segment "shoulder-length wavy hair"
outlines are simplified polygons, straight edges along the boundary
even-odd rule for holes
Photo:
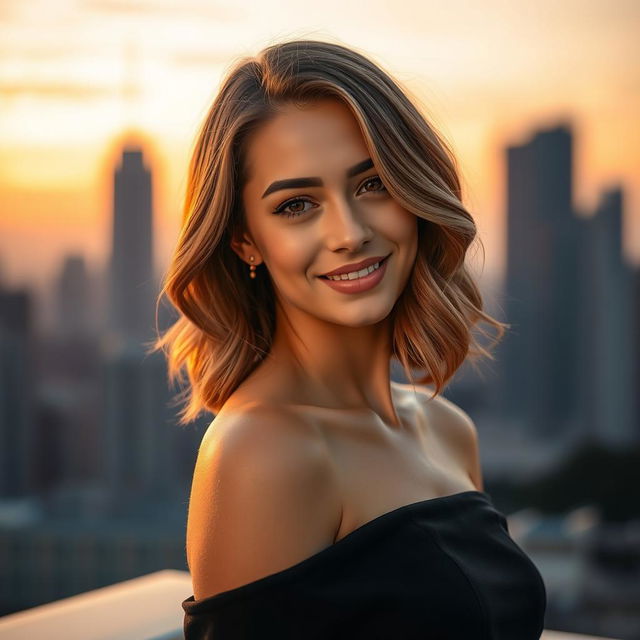
[[[434,383],[437,396],[468,355],[494,357],[473,338],[471,329],[482,320],[498,329],[498,343],[509,326],[484,313],[481,295],[465,264],[466,252],[478,233],[473,218],[461,202],[461,186],[453,153],[403,90],[387,73],[364,55],[342,45],[315,40],[297,39],[268,46],[255,57],[243,57],[229,69],[198,133],[189,166],[181,229],[158,299],[165,295],[179,312],[178,320],[161,336],[151,343],[151,351],[162,349],[168,360],[169,383],[185,382],[185,369],[189,383],[178,398],[187,402],[179,415],[180,426],[195,420],[203,409],[217,414],[231,394],[269,352],[274,330],[275,311],[274,290],[269,274],[260,268],[251,280],[247,266],[229,246],[233,235],[246,229],[241,194],[246,178],[244,161],[249,134],[278,113],[283,104],[304,105],[318,99],[333,97],[344,102],[356,118],[371,156],[390,195],[407,210],[418,217],[418,252],[411,275],[392,312],[392,357],[400,361],[408,380],[415,384],[412,368],[427,371],[416,380],[422,384]]]

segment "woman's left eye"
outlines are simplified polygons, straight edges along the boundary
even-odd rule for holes
[[[372,176],[368,178],[362,183],[361,188],[370,183],[373,182],[375,183],[376,181],[381,185],[381,189],[375,189],[374,192],[379,191],[386,191],[386,188],[382,182],[379,176]]]
[[[289,207],[298,203],[307,203],[312,204],[311,200],[304,198],[294,198],[284,202],[275,209],[272,213],[283,215],[287,217],[296,217],[310,211],[301,209],[295,211],[288,210]],[[364,191],[373,193],[380,192],[385,192],[387,191],[379,176],[372,176],[365,179],[358,190],[360,194],[360,190],[368,184],[378,182],[381,188],[370,190],[366,190]]]

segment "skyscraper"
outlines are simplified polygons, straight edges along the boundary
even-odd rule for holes
[[[583,231],[580,221],[574,214],[572,204],[572,178],[573,158],[571,130],[566,125],[536,132],[527,143],[507,148],[507,223],[508,233],[506,291],[506,321],[513,324],[504,341],[504,408],[508,415],[517,417],[524,427],[540,435],[553,435],[577,421],[577,344],[576,328],[579,321],[578,257]]]
[[[634,423],[635,413],[634,399],[636,382],[633,315],[633,274],[630,265],[625,262],[622,245],[623,213],[623,189],[617,186],[605,190],[601,195],[594,215],[586,220],[587,240],[583,257],[581,318],[584,325],[581,354],[583,364],[582,393],[583,403],[587,409],[583,421],[591,436],[610,447],[623,447],[638,441]]]
[[[154,325],[154,315],[156,287],[153,271],[152,240],[152,183],[150,170],[145,166],[142,149],[124,148],[120,165],[115,170],[114,183],[112,251],[110,266],[110,293],[109,298],[110,330],[140,341],[151,339]]]
[[[80,255],[66,255],[64,261],[60,275],[56,282],[55,315],[55,321],[56,335],[64,337],[85,336],[91,332],[91,310],[93,302],[90,293],[90,286],[84,257]]]

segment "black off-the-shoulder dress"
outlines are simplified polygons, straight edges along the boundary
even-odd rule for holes
[[[183,601],[185,640],[294,639],[317,640],[538,640],[543,632],[546,603],[546,588],[537,567],[509,534],[506,517],[494,506],[487,492],[472,490],[407,504],[374,518],[330,546],[292,566],[236,588],[196,601],[193,595]]]

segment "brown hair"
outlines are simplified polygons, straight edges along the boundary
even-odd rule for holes
[[[243,57],[227,73],[197,135],[189,167],[181,230],[158,300],[165,294],[181,314],[176,322],[152,344],[151,352],[163,348],[168,358],[169,381],[185,383],[184,368],[190,382],[178,398],[187,401],[178,418],[182,426],[196,419],[203,409],[217,413],[236,388],[269,352],[274,329],[275,309],[273,285],[263,269],[257,269],[255,280],[249,277],[249,268],[230,247],[230,239],[244,227],[241,193],[245,182],[244,153],[249,133],[275,115],[281,105],[289,103],[303,105],[317,99],[334,97],[343,101],[357,119],[370,154],[389,193],[401,206],[418,217],[418,254],[408,283],[393,309],[393,356],[401,363],[408,380],[415,381],[410,369],[423,369],[427,373],[417,381],[422,384],[435,383],[435,395],[439,393],[468,355],[494,357],[473,338],[472,328],[482,320],[498,329],[497,343],[509,326],[484,313],[481,295],[465,264],[466,252],[478,233],[473,218],[462,203],[460,180],[453,153],[402,89],[386,72],[362,54],[339,44],[313,40],[292,40],[268,46],[255,57]]]

